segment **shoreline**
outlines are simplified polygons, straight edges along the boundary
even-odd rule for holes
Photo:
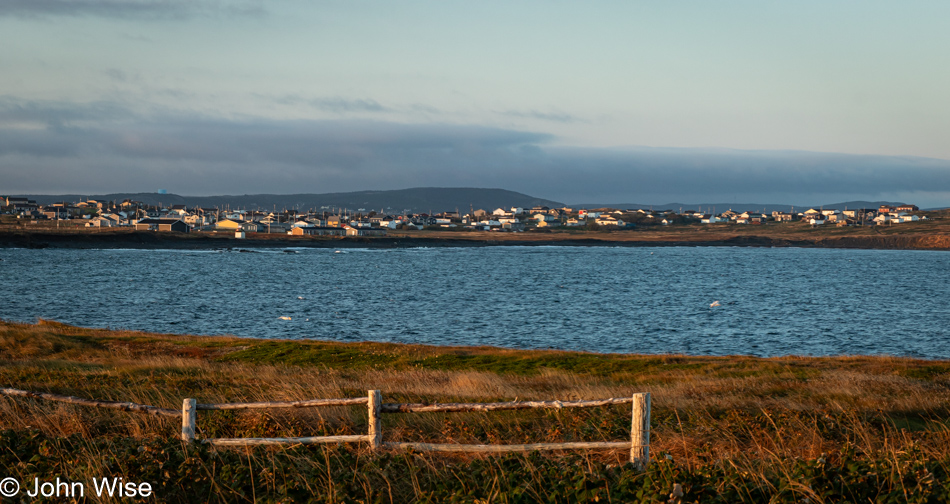
[[[562,371],[579,373],[610,374],[622,371],[603,365],[611,363],[623,368],[633,363],[633,372],[639,372],[643,364],[663,366],[673,363],[695,363],[704,365],[744,367],[751,363],[785,366],[861,366],[873,363],[904,367],[911,370],[930,370],[935,365],[950,376],[950,357],[923,357],[887,354],[785,355],[762,356],[749,354],[619,353],[551,348],[523,348],[486,345],[440,345],[423,343],[386,342],[373,340],[345,341],[310,338],[293,339],[281,338],[267,338],[229,334],[164,333],[146,330],[75,325],[39,317],[35,323],[0,319],[0,331],[14,329],[43,330],[83,336],[89,342],[122,342],[129,347],[140,347],[143,354],[159,349],[183,356],[201,348],[202,358],[254,364],[275,364],[350,369],[357,367],[380,368],[373,363],[382,355],[390,356],[385,367],[398,368],[425,365],[433,369],[483,371],[520,374],[539,372],[544,368],[560,369],[559,361],[569,363]],[[520,361],[528,366],[503,365],[494,370],[495,361]],[[584,370],[575,367],[579,361],[597,364]],[[410,362],[402,362],[393,355],[414,359]],[[348,357],[348,363],[338,359],[343,353]]]
[[[236,249],[309,247],[314,248],[377,248],[382,249],[438,247],[553,246],[594,247],[779,247],[903,250],[950,250],[950,235],[936,233],[820,236],[809,237],[774,234],[702,233],[687,233],[626,232],[548,233],[542,234],[474,233],[457,236],[444,232],[417,232],[384,237],[293,237],[282,235],[251,235],[245,239],[237,239],[227,235],[139,231],[71,232],[0,231],[0,248],[25,248],[108,249],[125,248],[148,249]]]
[[[437,356],[455,355],[470,356],[501,355],[514,358],[587,358],[602,361],[655,360],[683,360],[700,362],[789,361],[801,362],[872,361],[902,362],[928,365],[946,364],[950,373],[950,357],[889,354],[800,354],[758,355],[750,353],[714,354],[680,353],[671,352],[643,353],[608,352],[550,347],[521,347],[484,344],[473,345],[400,342],[373,340],[345,341],[315,338],[272,338],[225,333],[198,334],[189,332],[157,332],[146,329],[118,327],[77,325],[36,316],[35,321],[30,321],[0,318],[0,328],[14,326],[63,328],[80,332],[100,335],[114,333],[134,334],[171,341],[193,342],[198,339],[221,349],[232,347],[246,349],[257,348],[279,349],[272,357],[287,357],[291,353],[310,347],[325,349],[358,349],[368,347],[378,350],[401,351]]]

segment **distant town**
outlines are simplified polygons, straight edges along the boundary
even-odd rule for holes
[[[359,236],[384,236],[391,230],[439,230],[517,232],[557,228],[608,230],[692,224],[709,224],[756,225],[787,223],[803,223],[809,226],[870,226],[899,224],[927,219],[915,205],[882,206],[878,208],[840,209],[810,208],[797,212],[792,208],[787,212],[774,211],[770,213],[729,209],[721,212],[683,209],[551,208],[546,206],[472,209],[468,212],[448,211],[434,214],[399,212],[384,208],[377,211],[365,208],[351,209],[322,207],[303,211],[295,209],[250,210],[244,209],[188,207],[184,205],[152,205],[129,199],[121,201],[104,201],[96,200],[64,201],[43,205],[27,198],[0,196],[0,215],[3,223],[35,228],[92,229],[126,228],[144,231],[229,233],[240,239],[251,233],[266,233],[290,235]]]

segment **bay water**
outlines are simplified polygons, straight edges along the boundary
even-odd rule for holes
[[[0,278],[5,292],[0,319],[30,322],[42,317],[80,326],[210,335],[228,334],[246,337],[388,342],[657,354],[722,355],[881,355],[950,359],[950,253],[935,251],[698,247],[502,247],[473,248],[325,249],[260,250],[256,251],[0,249]]]

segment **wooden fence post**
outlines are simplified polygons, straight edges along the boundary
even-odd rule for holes
[[[633,395],[632,412],[631,437],[631,447],[630,460],[637,469],[645,470],[649,463],[650,414],[650,393],[638,393]]]
[[[371,449],[379,449],[382,445],[382,435],[381,416],[382,400],[380,390],[368,390],[368,435]]]
[[[196,399],[185,398],[183,402],[182,411],[182,440],[188,442],[195,442],[196,422]]]

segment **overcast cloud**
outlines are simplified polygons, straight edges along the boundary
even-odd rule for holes
[[[673,200],[787,202],[795,204],[817,204],[848,199],[908,199],[923,206],[939,206],[950,191],[950,161],[924,158],[783,151],[748,151],[724,149],[632,148],[585,148],[552,146],[551,134],[481,126],[441,124],[410,124],[363,120],[228,120],[172,111],[143,116],[114,103],[70,104],[0,99],[0,175],[3,193],[114,192],[164,189],[186,195],[349,191],[434,186],[501,187],[559,201],[664,203]]]

